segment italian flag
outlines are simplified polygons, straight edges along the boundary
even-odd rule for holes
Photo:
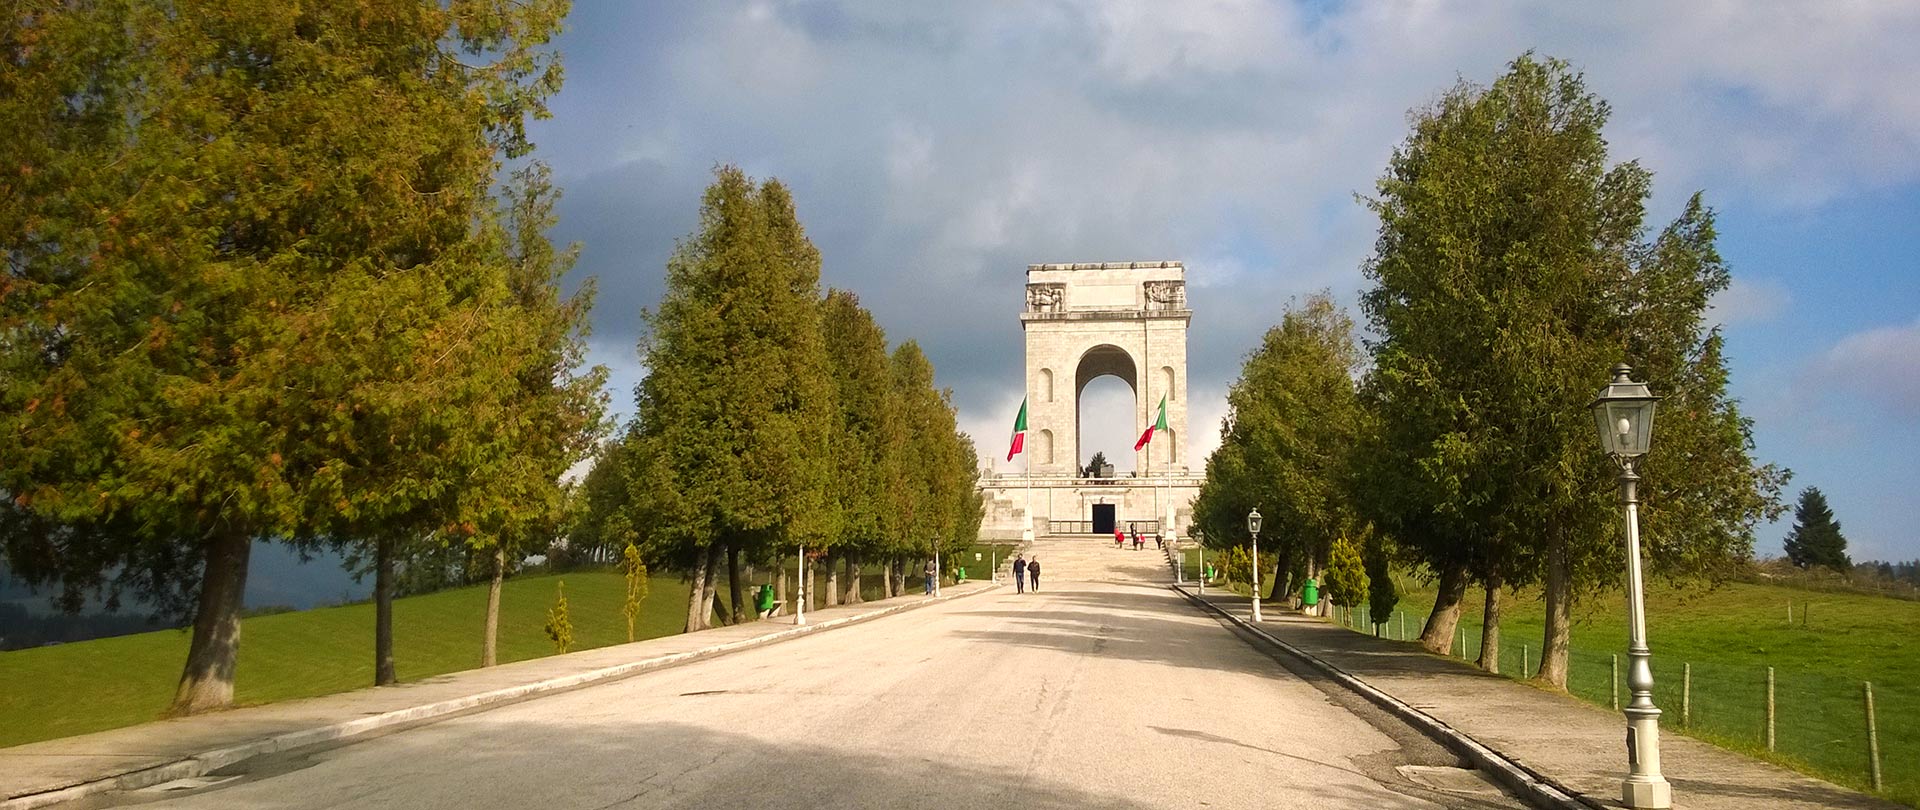
[[[1150,442],[1156,430],[1161,431],[1169,430],[1167,415],[1167,403],[1166,396],[1164,393],[1158,409],[1157,421],[1144,432],[1136,443],[1133,449],[1138,452]]]
[[[1014,424],[1007,460],[1011,461],[1014,456],[1023,451],[1024,435],[1028,428],[1027,419],[1027,402],[1024,398]]]

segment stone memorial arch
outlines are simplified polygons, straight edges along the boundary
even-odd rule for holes
[[[1025,335],[1025,369],[1029,422],[1026,459],[1016,458],[1022,469],[982,479],[988,508],[982,534],[991,537],[1021,537],[1029,528],[1037,535],[1088,533],[1096,521],[1138,525],[1144,530],[1184,534],[1199,479],[1187,448],[1187,331],[1193,312],[1186,306],[1184,266],[1178,261],[1034,264],[1026,270],[1025,306],[1019,317]],[[1081,452],[1080,401],[1089,381],[1111,375],[1125,382],[1134,393],[1132,435],[1137,436],[1154,422],[1162,396],[1166,398],[1169,432],[1157,435],[1135,458],[1135,472],[1114,478],[1079,477]],[[1129,447],[1106,449],[1111,456],[1132,451]]]

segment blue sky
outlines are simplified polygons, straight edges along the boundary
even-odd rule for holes
[[[1290,298],[1326,287],[1351,306],[1376,225],[1353,196],[1369,192],[1416,109],[1461,78],[1483,84],[1526,49],[1571,61],[1614,110],[1607,134],[1615,160],[1637,159],[1657,173],[1650,222],[1663,224],[1696,189],[1720,212],[1721,249],[1736,277],[1715,311],[1727,331],[1735,391],[1756,423],[1757,454],[1827,493],[1858,558],[1920,558],[1920,531],[1911,526],[1920,479],[1920,99],[1910,86],[1920,71],[1920,4],[1398,2],[1394,3],[1128,2],[747,2],[643,3],[579,0],[563,39],[568,82],[533,134],[566,190],[558,236],[585,244],[577,275],[599,278],[592,359],[614,369],[614,407],[630,412],[639,309],[658,301],[666,255],[694,226],[698,195],[719,162],[788,181],[825,263],[825,283],[855,290],[896,340],[914,337],[927,349],[984,453],[996,458],[1020,396],[1022,270],[1030,262],[1184,259],[1190,273],[1192,425],[1196,451],[1208,451],[1239,361]],[[1132,439],[1124,384],[1091,395],[1083,412],[1097,440],[1122,450]],[[1777,553],[1786,522],[1761,530],[1760,553]]]

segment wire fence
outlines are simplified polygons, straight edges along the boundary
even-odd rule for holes
[[[1684,660],[1656,654],[1651,662],[1655,682],[1654,701],[1662,711],[1661,726],[1739,751],[1759,755],[1849,787],[1873,791],[1910,805],[1920,801],[1920,691],[1909,683],[1872,683],[1846,678],[1839,661],[1833,672]],[[1567,692],[1597,705],[1617,709],[1628,701],[1625,648],[1607,649],[1575,644],[1569,650]],[[1520,680],[1534,676],[1540,666],[1537,639],[1524,641],[1505,635],[1499,653],[1499,673]],[[1380,627],[1380,636],[1401,641],[1416,641],[1426,622],[1426,614],[1396,610]],[[1461,622],[1447,653],[1466,660],[1478,660],[1481,628]],[[1375,633],[1366,608],[1335,608],[1334,621],[1359,633]]]

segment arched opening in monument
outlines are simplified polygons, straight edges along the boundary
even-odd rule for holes
[[[1124,349],[1107,344],[1094,347],[1081,356],[1075,371],[1076,465],[1083,470],[1095,453],[1103,453],[1117,476],[1133,472],[1136,465],[1132,445],[1137,437],[1138,411],[1137,393],[1139,378],[1134,360]]]

